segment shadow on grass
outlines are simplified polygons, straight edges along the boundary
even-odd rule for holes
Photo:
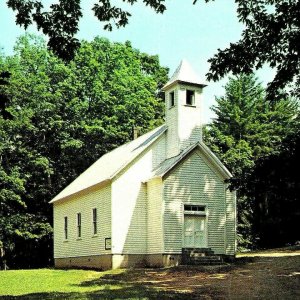
[[[112,299],[146,299],[150,300],[163,299],[179,299],[184,300],[197,299],[193,294],[178,291],[170,290],[163,291],[156,288],[155,284],[148,281],[142,282],[137,282],[137,279],[146,276],[148,269],[141,270],[130,269],[132,270],[127,270],[123,273],[119,274],[107,274],[96,279],[82,282],[74,286],[78,288],[86,288],[90,287],[96,290],[88,293],[84,291],[65,293],[61,292],[35,293],[17,296],[0,296],[0,299],[9,300],[19,299],[38,300],[43,299],[47,300],[54,299],[105,299],[109,300]]]
[[[183,299],[181,300],[198,299],[191,294],[168,291],[159,291],[153,288],[146,287],[142,285],[133,285],[118,289],[102,289],[97,291],[84,293],[38,293],[16,296],[4,296],[0,297],[0,299],[5,299],[9,300],[18,299],[34,300],[41,299],[45,299],[47,300],[54,299],[108,299],[106,300],[115,299],[147,299],[151,300],[162,299]]]
[[[247,258],[237,259],[236,264],[221,267],[215,266],[211,266],[207,268],[199,266],[183,266],[166,269],[130,269],[118,274],[106,274],[96,279],[82,282],[73,286],[78,288],[78,292],[63,292],[35,293],[17,296],[0,296],[0,299],[8,299],[6,300],[21,299],[31,300],[40,299],[106,299],[146,299],[150,300],[163,299],[190,300],[199,299],[199,296],[210,295],[221,297],[221,293],[217,290],[211,287],[197,286],[193,286],[193,291],[187,292],[188,283],[184,279],[188,280],[188,278],[200,273],[216,273],[221,272],[226,273],[234,268],[255,260]],[[180,273],[183,273],[181,289],[176,289],[174,282]],[[95,291],[84,291],[84,289],[91,287]]]

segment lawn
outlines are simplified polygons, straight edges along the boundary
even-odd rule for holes
[[[124,269],[112,270],[103,272],[84,270],[66,270],[44,269],[35,269],[33,270],[16,270],[0,271],[0,298],[3,299],[152,299],[165,298],[165,292],[159,290],[154,287],[149,288],[141,284],[136,284],[135,282],[123,280],[118,277],[128,272]],[[175,293],[176,297],[181,293]],[[118,278],[114,279],[115,275]]]
[[[80,270],[65,270],[43,269],[37,270],[12,270],[0,272],[0,296],[8,295],[11,296],[18,296],[28,294],[43,294],[45,295],[50,294],[59,296],[63,293],[72,294],[86,294],[101,290],[115,290],[123,288],[124,285],[104,283],[100,286],[92,283],[94,280],[98,279],[107,274],[107,272],[103,272]],[[121,270],[116,270],[112,271],[109,271],[109,274],[118,274],[124,271]],[[90,282],[92,284],[84,284]]]
[[[56,270],[52,269],[5,271],[0,271],[0,299],[7,299],[132,299],[179,299],[183,300],[198,299],[300,299],[300,250],[274,250],[239,255],[237,262],[229,266],[215,267],[189,267],[183,266],[165,269],[139,269],[117,270],[102,272],[82,270]]]

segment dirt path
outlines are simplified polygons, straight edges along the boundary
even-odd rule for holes
[[[229,267],[218,268],[214,267],[208,268],[203,272],[203,268],[195,267],[182,267],[160,270],[151,269],[137,270],[131,270],[125,273],[116,276],[114,279],[120,280],[127,283],[138,284],[151,288],[157,288],[162,291],[169,291],[177,294],[179,300],[181,294],[186,299],[290,299],[300,299],[300,255],[274,257],[274,255],[265,257],[260,256],[239,258],[236,264]]]

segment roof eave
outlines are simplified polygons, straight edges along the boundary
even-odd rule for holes
[[[196,144],[191,145],[189,149],[183,152],[179,155],[177,160],[165,170],[164,171],[164,172],[158,175],[155,175],[154,178],[158,177],[163,178],[169,174],[177,165],[183,159],[190,153],[198,146],[198,143],[194,143]]]
[[[162,87],[162,91],[165,91],[173,86],[177,84],[184,84],[197,87],[199,88],[203,88],[207,86],[207,84],[201,83],[195,83],[187,81],[179,80],[175,80],[175,81],[167,83],[167,84]]]
[[[84,189],[71,194],[69,194],[65,196],[59,197],[59,194],[54,198],[50,201],[49,200],[49,204],[51,204],[55,203],[60,202],[63,200],[67,200],[74,197],[84,194],[92,190],[94,190],[103,187],[108,184],[111,183],[112,180],[110,178],[105,180],[104,180],[98,183],[88,187]]]
[[[177,165],[183,159],[187,156],[196,148],[200,148],[204,153],[215,165],[218,169],[224,179],[229,179],[233,176],[232,175],[229,171],[222,163],[212,151],[202,142],[198,142],[194,144],[187,150],[188,151],[182,153],[174,163],[167,169],[162,173],[158,175],[153,176],[153,178],[159,177],[162,178],[166,177]]]
[[[207,156],[211,158],[211,159],[216,165],[218,167],[222,174],[225,179],[229,179],[233,177],[233,176],[230,172],[219,159],[202,141],[198,144],[199,146]]]

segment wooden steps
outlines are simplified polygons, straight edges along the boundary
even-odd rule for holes
[[[183,248],[182,251],[182,264],[185,265],[219,265],[223,264],[223,258],[219,255],[214,254],[214,251],[211,250],[211,248]]]

